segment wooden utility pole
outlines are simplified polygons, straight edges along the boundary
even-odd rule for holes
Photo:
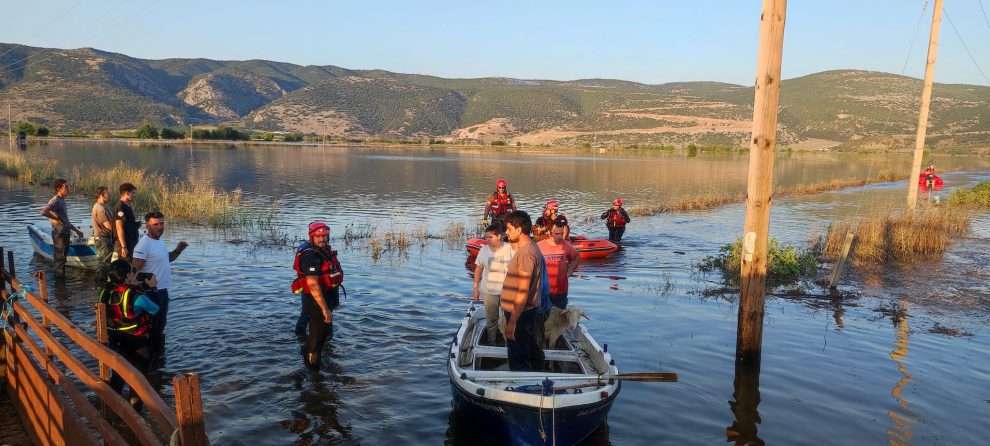
[[[779,97],[783,40],[786,15],[786,0],[763,0],[756,79],[752,137],[750,143],[750,155],[741,272],[741,285],[739,305],[736,358],[737,363],[756,364],[760,362],[762,340],[769,225],[773,177],[773,167]]]
[[[919,117],[911,175],[908,180],[909,186],[907,201],[907,211],[913,211],[916,207],[918,188],[918,179],[920,175],[924,144],[926,135],[933,82],[933,78],[938,44],[939,31],[942,12],[943,0],[935,0],[925,74]]]

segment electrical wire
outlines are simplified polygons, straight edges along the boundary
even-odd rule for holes
[[[986,76],[969,49],[965,41],[962,37],[958,30],[955,26],[949,15],[947,8],[944,13],[949,23],[970,59],[986,83],[990,86],[990,79]]]
[[[67,9],[63,11],[63,13],[54,19],[50,21],[47,25],[40,27],[34,28],[36,29],[47,30],[53,28],[53,25],[67,15],[78,6],[82,2],[79,0],[74,4]],[[15,45],[0,55],[2,57],[17,48],[25,45]],[[10,17],[16,17],[19,11],[15,11]],[[19,7],[28,2],[17,2]]]

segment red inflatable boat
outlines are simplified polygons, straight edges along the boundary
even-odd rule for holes
[[[606,257],[617,250],[618,246],[608,240],[600,239],[589,239],[580,235],[576,235],[569,238],[570,243],[576,248],[579,254],[582,259],[599,258]],[[466,249],[470,256],[476,256],[483,245],[487,245],[488,242],[483,239],[471,238],[466,240]]]
[[[937,175],[933,175],[933,183],[932,190],[941,190],[943,186],[943,180]],[[924,190],[928,190],[925,173],[920,173],[918,181],[918,187]]]

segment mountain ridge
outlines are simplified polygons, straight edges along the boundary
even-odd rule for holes
[[[598,78],[568,80],[524,79],[506,77],[452,78],[377,70],[354,70],[332,65],[303,65],[258,59],[224,61],[201,58],[142,59],[92,48],[65,50],[0,43],[0,98],[11,105],[19,121],[30,120],[60,131],[134,128],[145,122],[168,126],[197,125],[232,125],[259,131],[292,131],[330,135],[416,139],[429,137],[452,140],[511,141],[532,144],[696,144],[746,145],[751,131],[753,87],[713,81],[676,82],[657,84]],[[781,144],[856,145],[905,145],[915,130],[922,81],[909,77],[865,70],[847,69],[820,72],[782,81],[778,139]],[[990,134],[990,87],[961,84],[935,84],[927,142],[935,146],[985,144]]]

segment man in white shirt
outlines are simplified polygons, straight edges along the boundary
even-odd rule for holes
[[[482,246],[475,260],[475,269],[473,295],[474,300],[483,299],[486,315],[486,325],[485,330],[488,341],[491,345],[495,344],[497,337],[497,325],[500,314],[500,296],[510,261],[514,252],[509,244],[504,242],[504,223],[498,221],[488,226],[485,230],[484,236],[488,243]]]
[[[155,316],[151,333],[152,346],[156,349],[156,357],[164,352],[164,330],[167,320],[167,313],[169,300],[168,291],[171,281],[171,264],[188,246],[188,242],[180,241],[175,249],[169,252],[161,238],[164,231],[164,215],[159,211],[153,211],[146,214],[145,219],[147,232],[137,243],[133,251],[133,269],[142,273],[152,273],[157,281],[157,287],[156,296],[152,296],[159,307],[159,311]]]

